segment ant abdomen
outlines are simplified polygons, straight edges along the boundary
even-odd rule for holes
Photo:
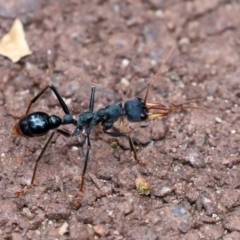
[[[34,112],[24,117],[13,127],[12,132],[13,135],[16,135],[28,137],[35,137],[44,135],[49,132],[49,131],[58,127],[61,125],[62,121],[58,116],[53,115],[49,116],[47,113],[43,112]]]

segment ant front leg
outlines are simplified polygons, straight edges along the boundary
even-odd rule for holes
[[[143,162],[138,158],[134,143],[133,142],[133,141],[129,134],[117,132],[108,132],[108,131],[104,129],[104,131],[103,129],[104,133],[110,136],[115,137],[124,137],[128,138],[130,147],[132,152],[133,152],[134,156],[134,158],[137,162],[138,164],[142,166],[146,166],[147,164]]]

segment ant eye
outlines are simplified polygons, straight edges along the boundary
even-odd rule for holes
[[[144,120],[147,118],[147,114],[143,113],[141,115],[141,119]]]

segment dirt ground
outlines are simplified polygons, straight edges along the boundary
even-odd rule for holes
[[[240,158],[239,154],[240,132],[240,49],[240,3],[236,0],[150,0],[146,1],[120,0],[69,1],[0,0],[0,37],[7,33],[17,16],[23,22],[28,43],[33,53],[16,64],[0,56],[0,117],[0,239],[45,239],[49,240],[78,239],[132,239],[136,240],[213,239],[235,240],[240,238]],[[138,165],[134,159],[126,139],[109,137],[103,134],[101,126],[96,127],[91,135],[92,147],[85,182],[82,204],[78,209],[75,204],[86,150],[83,136],[67,138],[56,134],[40,162],[34,187],[18,198],[14,193],[29,184],[33,171],[34,164],[49,135],[38,138],[14,138],[10,133],[12,127],[18,120],[12,116],[23,116],[31,99],[48,84],[53,83],[62,95],[74,117],[88,109],[91,86],[97,86],[94,110],[138,96],[143,98],[150,80],[173,45],[176,47],[163,73],[153,84],[148,100],[169,106],[183,103],[208,109],[208,113],[202,110],[179,110],[164,118],[147,122],[127,124],[127,128],[134,140],[139,158],[146,163],[146,167]],[[63,111],[49,89],[39,100],[32,111],[42,111],[63,116]],[[135,182],[141,176],[151,185],[151,195],[142,195],[138,193]],[[61,127],[72,133],[74,127]],[[114,131],[119,130],[119,124],[115,124]]]

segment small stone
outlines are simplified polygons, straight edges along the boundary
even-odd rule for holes
[[[114,141],[111,143],[111,147],[114,149],[116,149],[118,147],[118,143]]]
[[[108,235],[109,231],[109,229],[104,225],[95,225],[97,226],[93,226],[93,229],[97,235],[101,236],[105,236]]]
[[[130,62],[129,60],[125,58],[126,59],[122,59],[122,66],[126,67],[127,66],[131,63]]]
[[[64,222],[62,226],[60,227],[59,232],[60,235],[64,235],[64,234],[68,233],[68,228],[69,226],[67,222]]]
[[[179,44],[182,45],[189,45],[190,43],[190,42],[189,38],[182,38],[179,40]]]
[[[123,77],[121,80],[121,84],[122,84],[127,87],[130,85],[129,80],[127,80],[127,79]]]
[[[161,196],[165,196],[173,191],[172,190],[172,189],[168,187],[167,188],[166,186],[162,188],[160,192]]]
[[[131,203],[127,202],[123,202],[123,203],[118,204],[118,209],[123,213],[126,215],[127,215],[133,212],[133,205]]]
[[[144,195],[149,195],[151,192],[151,187],[149,183],[146,179],[142,177],[138,177],[135,181],[136,187],[139,194]]]
[[[157,10],[155,13],[156,16],[159,17],[163,17],[164,15],[162,10]]]
[[[70,209],[66,207],[67,206],[63,204],[59,204],[55,203],[57,204],[49,204],[46,209],[48,219],[53,220],[67,219],[69,218],[71,214]]]
[[[190,42],[189,38],[181,38],[179,41],[179,46],[182,52],[186,52],[188,50],[190,43]]]
[[[24,207],[22,211],[22,214],[28,218],[28,219],[32,219],[33,217],[33,215],[29,209],[30,208]]]
[[[218,117],[216,117],[215,120],[217,123],[222,123],[222,119]]]
[[[168,30],[173,31],[175,28],[175,24],[173,22],[169,22],[167,25]]]

